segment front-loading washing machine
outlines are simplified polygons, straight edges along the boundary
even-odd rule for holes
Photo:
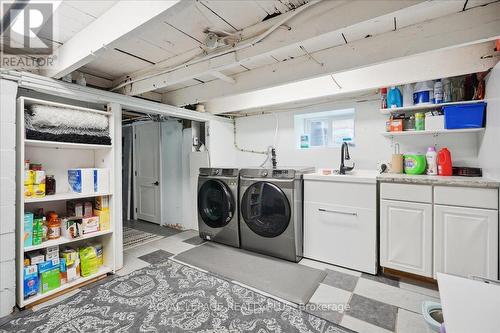
[[[303,252],[303,173],[314,172],[314,168],[300,168],[265,169],[261,168],[240,170],[240,188],[239,192],[240,202],[240,232],[241,248],[296,262],[301,260]]]
[[[239,170],[235,168],[199,168],[197,204],[199,233],[201,238],[212,241],[236,247],[240,246],[239,236],[238,213],[238,188]]]

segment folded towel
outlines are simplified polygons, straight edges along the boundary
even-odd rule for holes
[[[26,114],[30,116],[33,126],[48,127],[56,127],[63,126],[77,128],[88,128],[104,130],[109,129],[109,123],[108,116],[102,114],[68,108],[48,106],[44,105],[34,104],[29,107],[30,112]]]

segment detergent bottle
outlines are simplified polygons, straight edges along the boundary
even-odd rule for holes
[[[451,176],[452,174],[452,165],[451,152],[446,148],[442,148],[438,153],[437,157],[438,171],[438,175],[443,176]]]

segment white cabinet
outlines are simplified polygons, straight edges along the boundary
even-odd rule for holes
[[[467,208],[449,206],[435,205],[434,212],[434,276],[439,272],[467,276],[475,275],[492,279],[498,279],[498,211],[494,210]]]
[[[387,200],[381,200],[380,211],[380,256],[381,266],[408,272],[428,277],[432,277],[432,204]]]
[[[377,273],[377,213],[376,209],[377,195],[375,175],[371,182],[361,182],[354,180],[352,182],[311,179],[304,175],[304,257],[373,274]],[[328,176],[323,176],[328,180]]]

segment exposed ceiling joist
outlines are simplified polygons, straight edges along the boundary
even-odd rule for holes
[[[229,83],[234,84],[236,83],[235,79],[222,73],[218,71],[212,71],[210,74],[214,77],[219,79],[223,81]]]
[[[436,50],[500,38],[500,18],[497,14],[500,10],[500,3],[496,2],[483,7],[478,7],[462,12],[442,17],[422,23],[343,45],[311,53],[311,54],[237,74],[233,77],[237,82],[232,85],[221,85],[218,81],[214,81],[165,93],[162,101],[175,105],[193,104],[224,96],[247,92],[320,76],[350,70]],[[318,62],[311,61],[310,56],[314,57]],[[323,63],[321,67],[317,62]]]
[[[128,34],[144,25],[148,22],[169,10],[172,11],[176,5],[180,5],[180,0],[166,1],[146,1],[131,0],[127,1],[119,1],[112,7],[88,26],[74,36],[62,46],[56,50],[54,55],[56,60],[54,67],[47,69],[44,73],[44,75],[55,78],[59,78],[78,69],[88,63],[106,49],[112,47],[113,44]]]
[[[360,0],[346,2],[326,1],[304,5],[309,7],[294,18],[294,10],[273,19],[272,24],[264,22],[242,30],[240,34],[244,40],[232,48],[223,49],[215,53],[220,56],[190,63],[184,66],[179,66],[161,71],[156,65],[150,73],[143,72],[130,75],[134,82],[129,89],[125,89],[126,94],[135,95],[144,92],[162,88],[197,77],[209,74],[213,71],[222,71],[228,68],[250,62],[257,57],[270,56],[277,52],[294,47],[298,48],[305,42],[336,40],[343,29],[382,16],[425,2],[421,0],[397,1],[375,1],[371,3]],[[169,63],[175,63],[175,59],[169,59]],[[281,29],[286,22],[287,29]],[[272,34],[267,32],[274,27]]]

